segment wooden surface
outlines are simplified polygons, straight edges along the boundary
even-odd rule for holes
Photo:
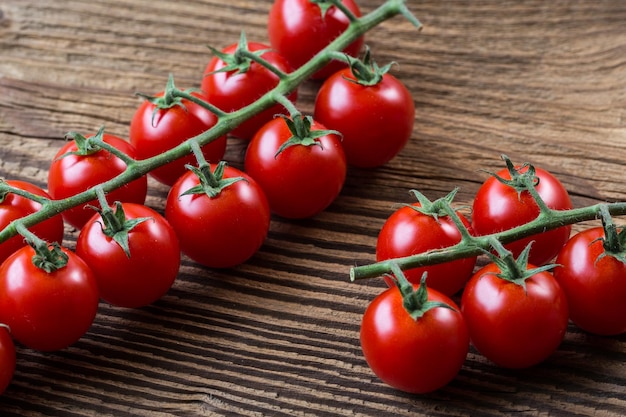
[[[415,96],[417,115],[412,141],[396,159],[378,170],[351,170],[342,195],[327,211],[308,221],[273,219],[270,235],[260,253],[243,266],[226,271],[204,270],[185,258],[177,283],[167,295],[153,306],[132,311],[103,304],[90,332],[75,345],[61,352],[44,354],[19,347],[17,370],[12,384],[0,401],[1,416],[220,416],[426,415],[431,416],[620,416],[626,414],[626,335],[608,338],[590,336],[571,326],[561,347],[548,361],[534,368],[515,372],[499,369],[472,350],[457,379],[439,392],[423,396],[403,394],[383,385],[366,366],[358,343],[359,322],[366,305],[385,286],[380,278],[352,284],[348,279],[349,267],[373,262],[376,234],[397,203],[411,202],[408,191],[414,187],[434,199],[459,186],[458,203],[467,205],[486,175],[480,170],[501,168],[500,154],[506,153],[516,162],[531,162],[554,172],[570,190],[575,206],[626,198],[626,2],[618,0],[576,1],[410,1],[409,6],[425,25],[420,34],[399,17],[369,32],[366,40],[378,62],[397,61],[392,73],[405,82]],[[242,29],[250,39],[266,41],[266,20],[270,0],[194,0],[179,2],[164,0],[3,0],[0,4],[0,177],[27,179],[45,187],[48,165],[68,130],[91,133],[104,124],[107,131],[127,137],[129,121],[139,101],[134,92],[155,93],[164,87],[169,72],[175,75],[178,87],[197,87],[209,55],[208,44],[217,47],[236,42]],[[148,204],[161,211],[167,189],[151,181]],[[305,111],[311,111],[317,83],[304,84],[298,105]],[[234,166],[241,166],[243,145],[233,139],[226,157]],[[383,0],[360,0],[364,12],[370,11]],[[72,248],[77,232],[68,228],[65,243]]]

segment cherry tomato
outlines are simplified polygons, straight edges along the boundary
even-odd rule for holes
[[[610,254],[601,257],[605,251],[602,239],[606,236],[603,227],[595,227],[580,232],[573,236],[560,251],[556,261],[557,266],[554,271],[554,275],[566,293],[570,310],[570,318],[577,326],[590,333],[601,335],[618,335],[626,332],[626,268],[626,264]]]
[[[9,192],[3,195],[0,191],[0,230],[9,225],[12,221],[36,212],[41,209],[41,204],[22,196]],[[30,228],[32,232],[42,239],[51,242],[56,242],[61,243],[64,236],[64,228],[62,216],[58,215],[50,218]],[[20,248],[26,245],[23,236],[15,236],[0,244],[0,263]],[[16,180],[8,180],[4,182],[11,186],[45,198],[51,199],[49,194],[37,186],[28,182]]]
[[[124,225],[120,229],[128,249],[128,255],[112,234],[117,230],[113,227],[103,228],[103,219],[101,214],[94,215],[83,227],[77,239],[76,254],[87,263],[95,274],[102,299],[116,306],[136,308],[148,305],[160,299],[172,286],[178,273],[180,262],[180,250],[176,234],[164,217],[149,207],[132,203],[124,203],[120,205],[125,223],[140,222],[128,230]]]
[[[106,150],[101,149],[87,155],[70,154],[78,151],[76,140],[72,140],[60,149],[50,167],[48,177],[48,184],[49,194],[55,199],[61,199],[70,197],[111,179],[124,172],[127,166],[123,161]],[[120,201],[143,204],[147,194],[147,177],[143,176],[107,194],[108,202]],[[100,207],[96,199],[83,205],[75,207],[62,213],[66,222],[79,229],[94,215],[93,210],[84,206],[89,205]],[[102,140],[133,158],[137,157],[134,147],[128,142],[116,136],[104,133]]]
[[[263,189],[269,201],[271,210],[282,217],[291,218],[306,218],[314,216],[329,206],[339,194],[343,186],[347,170],[346,160],[339,136],[325,129],[322,125],[313,121],[310,127],[313,133],[328,132],[319,137],[305,139],[301,138],[292,145],[281,149],[288,141],[297,136],[282,117],[278,117],[262,127],[250,142],[245,158],[245,170]]]
[[[16,363],[16,352],[14,343],[7,327],[7,326],[0,324],[0,395],[2,395],[13,379]]]
[[[558,347],[563,339],[568,325],[568,307],[565,294],[553,276],[547,271],[538,272],[525,280],[525,286],[496,276],[502,271],[496,264],[490,263],[475,273],[466,285],[461,298],[461,310],[467,323],[472,343],[481,354],[499,366],[512,369],[529,367],[537,364],[548,358]],[[529,264],[527,268],[531,269],[535,267]]]
[[[397,389],[412,393],[426,393],[434,391],[448,384],[459,372],[466,358],[469,348],[469,334],[464,319],[455,303],[449,298],[435,290],[428,289],[428,300],[432,302],[442,302],[453,308],[437,307],[428,310],[422,317],[415,319],[405,309],[401,292],[396,288],[389,288],[376,297],[367,308],[362,319],[360,339],[364,356],[370,368],[385,383]]]
[[[228,62],[216,55],[207,64],[201,84],[201,88],[205,91],[208,101],[223,111],[230,112],[236,111],[254,102],[276,86],[280,78],[274,73],[258,63],[248,61],[238,65],[245,65],[242,69],[225,70],[230,67]],[[236,55],[239,48],[246,48],[251,52],[261,53],[262,58],[284,73],[288,73],[293,70],[285,58],[263,43],[242,41],[222,49],[221,53],[232,57]],[[277,114],[285,113],[284,106],[276,104],[245,121],[231,131],[232,135],[245,140],[250,140],[257,130]],[[297,98],[297,90],[295,90],[287,97],[294,103]]]
[[[386,220],[378,236],[376,247],[376,261],[381,261],[413,255],[436,249],[450,247],[460,242],[462,236],[455,224],[448,215],[437,213],[428,214],[418,211],[423,209],[422,204],[418,202],[402,207],[397,210]],[[437,290],[448,296],[452,296],[460,290],[472,274],[476,261],[476,257],[469,257],[445,263],[405,270],[404,274],[409,281],[416,284],[420,282],[422,275],[427,272],[427,283],[430,289]],[[463,214],[457,213],[467,229],[471,231],[471,227]],[[395,285],[386,277],[388,285]]]
[[[270,10],[268,24],[268,34],[271,46],[284,56],[294,68],[299,68],[346,30],[350,22],[347,16],[335,6],[331,6],[324,12],[316,2],[305,0],[275,0]],[[315,79],[324,79],[346,65],[340,61],[332,61],[311,77]],[[359,37],[342,51],[352,56],[358,56],[364,42],[364,37]],[[360,9],[353,0],[343,0],[342,3],[357,17],[361,16]]]
[[[481,185],[474,199],[472,215],[472,224],[474,231],[477,235],[485,235],[510,229],[524,224],[533,220],[539,215],[540,209],[528,191],[518,191],[513,187],[502,183],[494,176],[492,176]],[[571,226],[567,225],[522,239],[509,244],[504,245],[517,257],[532,240],[529,262],[536,265],[543,265],[553,259],[561,248],[568,240],[571,230]],[[557,210],[565,210],[573,208],[568,192],[558,179],[548,172],[540,168],[535,168],[536,175],[540,182],[534,187],[549,208]],[[511,172],[506,168],[495,174],[506,180],[511,180]],[[522,173],[527,172],[528,166],[514,167]]]
[[[199,185],[200,181],[195,172],[190,171],[179,179],[170,190],[166,203],[165,216],[174,229],[179,239],[182,252],[198,263],[212,268],[228,268],[243,263],[256,253],[264,242],[268,232],[270,223],[270,211],[267,199],[262,189],[250,176],[235,168],[226,165],[223,174],[223,179],[243,178],[222,189],[214,198],[205,193],[182,195],[187,191]],[[216,166],[212,163],[211,167],[214,171]]]
[[[342,142],[348,163],[353,166],[364,168],[378,167],[388,162],[402,150],[412,135],[415,116],[415,109],[412,95],[402,82],[389,73],[383,75],[381,81],[373,85],[363,85],[358,83],[350,67],[331,75],[320,87],[315,101],[314,118],[326,127],[340,131],[343,136]]]
[[[137,159],[146,159],[158,155],[171,149],[188,139],[198,135],[214,126],[218,118],[212,113],[201,106],[191,101],[184,99],[168,108],[161,108],[149,100],[145,100],[136,111],[131,121],[130,128],[130,141],[136,149]],[[191,154],[160,167],[150,172],[151,176],[161,183],[171,186],[181,176],[186,172],[185,164],[195,164],[195,157]],[[205,158],[211,162],[217,163],[223,158],[226,148],[226,137],[224,136],[216,139],[202,148]],[[207,102],[208,100],[203,93],[193,91],[192,95]],[[163,98],[165,92],[161,92],[156,95],[157,98]]]
[[[68,249],[60,248],[68,256],[67,265],[49,273],[34,265],[33,258],[35,251],[31,246],[25,246],[8,258],[0,267],[0,322],[8,325],[14,338],[19,342],[32,349],[43,351],[52,351],[62,349],[69,346],[81,338],[89,329],[97,313],[99,298],[97,283],[93,273],[84,261]]]

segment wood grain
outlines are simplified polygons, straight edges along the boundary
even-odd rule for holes
[[[420,33],[400,18],[382,24],[366,36],[377,62],[397,61],[393,71],[413,92],[418,113],[412,141],[398,157],[377,170],[352,169],[341,196],[327,211],[305,222],[273,218],[269,237],[259,254],[241,267],[220,271],[201,268],[185,258],[176,284],[162,300],[147,308],[128,310],[103,304],[91,331],[71,348],[55,353],[39,353],[19,346],[16,378],[0,400],[1,416],[286,416],[377,415],[446,416],[620,416],[626,414],[626,336],[603,338],[586,334],[571,325],[561,348],[542,365],[523,371],[502,371],[473,350],[458,377],[440,392],[422,396],[403,394],[383,385],[371,372],[362,358],[358,338],[360,318],[369,301],[385,286],[379,278],[352,284],[348,278],[349,267],[373,262],[377,232],[398,203],[410,202],[409,189],[416,188],[434,199],[459,186],[458,204],[468,204],[489,170],[499,169],[503,152],[517,162],[531,162],[554,172],[570,190],[576,206],[625,198],[626,121],[626,1],[507,1],[485,0],[477,1],[409,1],[408,5],[425,25]],[[93,132],[103,124],[109,132],[127,137],[130,117],[140,102],[134,92],[154,93],[162,89],[171,72],[181,87],[196,87],[210,55],[207,45],[219,47],[235,42],[244,29],[249,39],[265,41],[269,1],[165,0],[42,1],[36,0],[4,0],[0,6],[0,173],[1,177],[26,179],[45,187],[49,162],[62,143],[66,131]],[[148,204],[161,212],[168,189],[151,180]],[[318,83],[303,84],[298,106],[311,112]],[[240,167],[245,145],[232,139],[226,160]],[[381,0],[361,0],[363,12],[373,10]],[[77,231],[67,228],[65,244],[74,246]]]

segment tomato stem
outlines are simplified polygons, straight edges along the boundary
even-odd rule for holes
[[[626,264],[626,229],[622,228],[618,233],[618,229],[605,205],[599,206],[599,211],[604,231],[605,238],[598,238],[602,241],[604,252],[600,254],[596,260],[596,263],[605,256],[610,256],[621,262]]]
[[[228,113],[222,110],[208,102],[197,97],[193,95],[188,91],[176,89],[171,92],[173,96],[182,98],[195,103],[199,105],[219,117],[217,118],[226,116]]]
[[[155,126],[155,118],[159,111],[160,110],[168,109],[173,107],[178,106],[186,110],[184,103],[182,103],[182,99],[184,99],[195,103],[206,109],[219,117],[227,114],[227,113],[213,105],[193,95],[193,92],[202,91],[194,88],[185,90],[178,89],[174,82],[174,77],[170,73],[166,86],[163,91],[163,97],[158,97],[136,92],[136,95],[143,98],[153,104],[154,108],[152,114],[152,125]]]
[[[244,56],[257,63],[270,71],[276,75],[279,79],[283,79],[287,78],[288,74],[282,71],[276,67],[266,60],[262,58],[262,56],[254,52],[247,50],[242,50],[241,53]]]
[[[48,204],[51,200],[45,197],[40,196],[27,191],[12,186],[2,179],[0,177],[0,204],[2,203],[8,194],[15,194],[28,199],[36,202],[42,205]]]
[[[320,8],[322,15],[323,19],[329,8],[333,6],[337,7],[341,12],[345,14],[348,19],[352,22],[359,20],[350,9],[343,4],[341,0],[309,0],[313,3],[317,3]]]
[[[302,114],[301,112],[289,98],[282,94],[275,94],[272,99],[277,103],[283,106],[289,113],[292,119],[294,119],[301,116]]]
[[[511,251],[507,250],[497,238],[493,237],[490,240],[491,247],[496,251],[497,255],[487,251],[485,253],[498,267],[501,272],[494,275],[499,278],[521,286],[526,292],[526,280],[540,272],[552,269],[557,265],[551,264],[529,268],[530,266],[528,262],[530,251],[532,244],[527,245],[516,260]]]
[[[347,80],[365,86],[374,86],[378,84],[382,81],[385,74],[388,73],[394,63],[390,63],[380,68],[377,63],[371,59],[371,55],[369,47],[366,47],[364,55],[362,59],[353,57],[346,54],[345,57],[349,65],[352,74],[354,78],[354,80],[347,78]]]
[[[220,161],[215,167],[212,172],[211,165],[206,160],[201,150],[200,145],[196,142],[191,142],[192,151],[198,162],[198,166],[196,167],[189,165],[185,166],[194,173],[198,177],[199,185],[193,187],[183,192],[180,196],[195,194],[205,194],[210,198],[214,198],[218,197],[222,190],[238,181],[247,180],[243,177],[239,177],[225,178],[223,177],[226,166],[226,161]]]
[[[611,216],[606,207],[604,205],[599,208],[602,224],[604,229],[605,237],[603,244],[604,247],[607,252],[618,253],[624,251],[618,235],[617,228]]]
[[[115,201],[115,210],[109,205],[102,187],[97,186],[96,191],[101,208],[93,207],[99,213],[103,223],[102,228],[102,232],[108,237],[114,240],[122,249],[129,259],[131,256],[129,242],[129,233],[139,224],[151,219],[151,217],[146,217],[131,219],[127,219],[121,201]]]
[[[433,301],[428,301],[428,294],[426,282],[427,275],[426,271],[422,276],[418,288],[414,289],[413,285],[408,280],[398,265],[392,262],[390,266],[393,274],[388,277],[395,283],[403,298],[403,305],[408,314],[415,320],[420,319],[425,313],[434,308],[440,307],[454,309],[453,307],[443,302]]]
[[[136,161],[128,155],[111,145],[105,142],[103,138],[105,129],[102,125],[96,134],[88,138],[77,132],[69,132],[64,136],[75,141],[78,150],[74,152],[69,152],[58,157],[60,159],[72,154],[86,156],[103,150],[112,154],[124,162],[127,166],[134,165]]]

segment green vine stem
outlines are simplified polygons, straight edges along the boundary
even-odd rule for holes
[[[124,158],[128,168],[122,173],[110,180],[100,184],[101,190],[107,193],[145,175],[168,162],[182,157],[192,152],[191,144],[196,143],[202,146],[226,134],[246,120],[275,104],[277,96],[286,96],[318,70],[325,66],[333,57],[335,52],[343,50],[356,39],[383,22],[401,14],[419,29],[422,25],[406,6],[406,0],[386,0],[381,6],[357,19],[352,20],[348,28],[338,37],[303,66],[281,78],[277,86],[253,103],[237,111],[226,113],[217,110],[218,121],[212,128],[186,141],[164,153],[141,161]],[[17,234],[17,224],[30,227],[66,210],[93,200],[97,197],[94,188],[65,199],[44,201],[41,210],[13,222],[0,231],[0,244]],[[189,99],[188,93],[180,91],[173,93]],[[330,0],[335,4],[339,4],[339,0]]]
[[[472,236],[468,234],[463,234],[463,239],[457,244],[444,249],[434,250],[419,254],[370,264],[351,268],[350,277],[351,281],[375,277],[391,273],[393,264],[397,264],[402,270],[423,266],[447,262],[457,259],[481,255],[492,248],[493,238],[503,244],[509,243],[526,237],[565,225],[579,223],[585,221],[595,220],[601,217],[601,213],[605,211],[614,216],[626,215],[626,202],[617,202],[613,203],[602,203],[585,207],[568,210],[553,210],[548,208],[544,209],[536,219],[528,223],[502,232],[481,236]]]

